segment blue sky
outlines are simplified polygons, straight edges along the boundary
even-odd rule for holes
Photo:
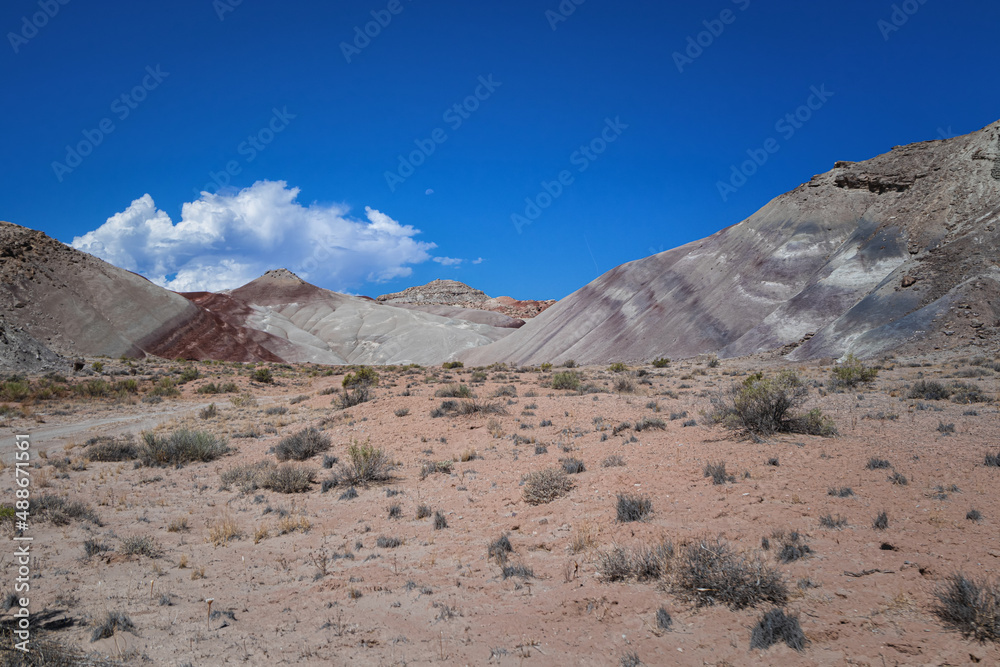
[[[837,2],[726,0],[672,3],[559,0],[517,1],[343,0],[335,3],[214,0],[150,1],[8,0],[0,11],[5,102],[0,219],[36,228],[173,287],[218,287],[282,264],[324,287],[374,295],[443,277],[461,280],[494,295],[559,299],[616,265],[691,241],[740,221],[770,200],[842,160],[864,160],[899,144],[973,131],[1000,118],[995,45],[1000,5],[982,1]],[[767,155],[746,181],[730,180],[733,166]],[[719,181],[740,185],[720,193]]]

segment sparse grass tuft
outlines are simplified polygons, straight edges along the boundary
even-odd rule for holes
[[[139,454],[139,450],[131,433],[124,436],[98,436],[87,441],[86,458],[94,462],[118,462],[135,460]]]
[[[860,359],[856,358],[853,354],[849,354],[844,362],[833,368],[831,380],[826,385],[832,390],[857,387],[859,385],[873,383],[878,374],[878,370],[864,365]]]
[[[891,468],[892,466],[888,460],[876,457],[871,457],[868,461],[866,465],[866,469],[870,470],[887,469]]]
[[[783,609],[777,608],[765,613],[751,631],[751,649],[759,649],[766,650],[775,644],[783,641],[791,648],[797,651],[802,651],[805,647],[806,640],[797,615],[787,615]]]
[[[843,498],[850,497],[854,495],[853,489],[849,487],[844,487],[836,488],[832,487],[828,489],[828,495],[831,496]]]
[[[706,464],[703,471],[705,477],[711,477],[714,485],[722,485],[728,482],[735,483],[735,476],[726,473],[726,464],[723,460],[719,462],[711,463]]]
[[[152,537],[143,535],[135,535],[122,538],[118,553],[125,555],[137,555],[146,556],[150,558],[159,558],[162,552],[156,542]]]
[[[578,474],[586,471],[584,462],[579,459],[571,457],[566,458],[560,459],[560,463],[564,471],[568,474]]]
[[[404,543],[400,538],[394,537],[379,536],[376,541],[376,546],[380,548],[388,549],[400,547]]]
[[[967,577],[960,572],[951,575],[941,588],[936,592],[937,603],[933,610],[936,616],[947,625],[959,631],[965,636],[984,642],[988,641],[1000,642],[1000,588],[994,583],[985,580],[979,581]]]
[[[134,634],[135,630],[135,626],[128,614],[123,611],[109,611],[96,623],[91,635],[91,642],[95,642],[101,639],[110,638],[119,630],[129,632]]]
[[[873,528],[876,530],[885,530],[888,528],[889,522],[888,516],[886,512],[882,510],[876,517],[873,521]]]
[[[640,521],[646,518],[646,516],[652,512],[652,504],[651,499],[647,496],[641,496],[627,493],[617,495],[617,521],[622,523]]]
[[[838,529],[847,525],[847,519],[837,514],[835,518],[831,513],[820,517],[819,521],[821,526],[825,528]]]

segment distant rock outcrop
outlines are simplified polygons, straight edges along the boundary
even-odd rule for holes
[[[400,292],[378,296],[376,300],[381,303],[418,307],[438,305],[449,306],[496,312],[521,320],[534,317],[556,303],[555,300],[536,301],[532,300],[518,300],[505,296],[494,298],[459,281],[438,279],[421,286],[412,287]]]
[[[1000,157],[1000,122],[972,134],[900,147],[865,162],[836,162],[834,169],[777,198],[744,221],[700,241],[619,266],[565,298],[504,340],[460,356],[470,364],[559,362],[572,359],[580,363],[647,360],[659,356],[686,357],[704,353],[737,356],[772,350],[793,360],[854,354],[869,357],[895,350],[919,352],[968,346],[997,350],[1000,337],[1000,179],[994,166]]]

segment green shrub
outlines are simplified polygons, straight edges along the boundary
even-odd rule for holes
[[[463,368],[465,364],[461,361],[453,361],[449,362],[446,362],[441,366],[445,369],[450,369]]]
[[[194,367],[188,367],[183,370],[180,375],[179,383],[183,384],[194,380],[200,378],[200,373],[198,369]]]
[[[269,489],[281,493],[303,493],[310,490],[316,474],[314,469],[290,463],[284,463],[269,470],[263,477],[260,484],[261,488]]]
[[[342,464],[339,471],[339,476],[342,481],[351,485],[366,485],[372,483],[388,481],[392,479],[393,465],[387,453],[383,450],[372,446],[369,440],[362,444],[355,441],[348,447],[348,456],[349,462]]]
[[[776,376],[767,377],[758,372],[737,383],[712,399],[713,410],[709,417],[717,423],[755,435],[769,435],[781,432],[803,433],[828,436],[836,434],[835,424],[817,408],[804,415],[796,416],[792,411],[804,402],[807,392],[796,373],[789,371],[783,371]]]
[[[552,389],[563,390],[579,390],[581,384],[581,380],[578,373],[571,371],[564,371],[553,374],[551,382]]]
[[[829,388],[835,390],[845,388],[853,388],[859,385],[873,383],[878,374],[878,370],[864,365],[862,361],[850,353],[843,362],[833,368],[831,379],[828,383]]]
[[[628,366],[621,362],[616,362],[611,364],[608,368],[609,372],[619,373],[628,372]]]
[[[434,393],[436,397],[465,398],[474,398],[474,394],[468,386],[463,384],[451,384],[438,390]]]
[[[252,381],[264,384],[271,384],[274,380],[272,372],[269,367],[263,366],[265,367],[258,367],[251,372],[250,377]]]
[[[356,372],[346,374],[342,382],[343,388],[360,387],[373,387],[378,385],[379,381],[379,374],[373,369],[369,367],[361,367]]]
[[[665,367],[669,365],[671,361],[668,357],[661,357],[655,359],[651,362],[653,366],[657,368],[661,368]]]

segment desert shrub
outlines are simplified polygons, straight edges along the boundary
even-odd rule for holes
[[[434,513],[433,526],[434,530],[439,530],[447,528],[448,524],[445,515],[439,511]]]
[[[378,372],[369,367],[361,367],[355,372],[346,374],[342,381],[342,385],[345,389],[355,387],[373,387],[378,385],[380,377]]]
[[[347,409],[371,400],[371,393],[368,385],[359,384],[352,390],[343,389],[332,401],[340,409]]]
[[[87,440],[85,454],[86,458],[95,462],[117,462],[135,460],[138,456],[138,447],[132,434],[114,437],[110,436],[98,436]]]
[[[493,541],[488,546],[488,558],[495,561],[502,566],[506,563],[508,554],[513,552],[513,548],[509,540],[509,536],[505,534]]]
[[[625,493],[627,494],[617,494],[617,500],[616,515],[617,521],[621,523],[639,521],[643,520],[648,514],[652,512],[652,506],[651,499],[647,496],[643,496]]]
[[[644,417],[635,423],[634,428],[637,432],[653,429],[660,430],[665,430],[666,426],[665,422],[661,419],[648,417]]]
[[[897,471],[888,477],[889,481],[894,484],[904,486],[908,484],[908,480],[905,475]]]
[[[286,461],[290,460],[303,461],[328,450],[332,444],[329,436],[312,427],[310,427],[282,439],[275,448],[275,454],[278,461]]]
[[[751,631],[751,649],[768,649],[773,645],[783,641],[791,648],[797,651],[804,650],[806,640],[797,615],[787,615],[783,609],[775,608],[765,613]]]
[[[662,630],[669,630],[672,624],[672,619],[668,611],[664,607],[660,607],[656,613],[656,623],[658,628]]]
[[[567,494],[572,489],[572,484],[566,472],[561,469],[544,469],[529,473],[524,480],[523,497],[528,504],[537,505],[551,502]]]
[[[183,369],[179,376],[179,383],[184,384],[192,381],[200,377],[200,373],[198,369],[194,367],[190,367]]]
[[[849,487],[844,487],[836,488],[832,487],[828,489],[828,495],[843,498],[850,497],[854,495],[853,489]]]
[[[873,528],[876,530],[885,530],[888,528],[889,522],[888,516],[886,512],[882,510],[876,517],[873,521]]]
[[[158,397],[175,397],[181,394],[180,390],[176,388],[176,383],[172,378],[164,377],[158,380],[148,393],[149,396]],[[76,385],[73,390],[75,390],[82,385]]]
[[[391,480],[393,466],[389,457],[385,451],[370,444],[370,440],[366,440],[364,443],[352,442],[348,449],[348,461],[342,464],[339,473],[343,481],[352,485],[364,485]]]
[[[142,433],[142,442],[139,448],[138,457],[142,464],[149,467],[171,466],[178,467],[191,462],[210,462],[232,451],[226,442],[205,431],[193,431],[186,429],[180,429],[165,437],[147,431]]]
[[[933,610],[936,616],[947,625],[961,632],[964,636],[973,638],[981,642],[991,641],[1000,643],[1000,587],[988,581],[978,581],[967,577],[960,573],[953,573],[936,593],[937,602]]]
[[[129,632],[134,634],[135,630],[135,626],[128,614],[123,611],[107,611],[104,616],[95,623],[94,628],[91,633],[91,642],[95,642],[101,639],[110,638],[119,630]]]
[[[839,364],[833,368],[831,378],[827,386],[833,390],[856,387],[862,384],[868,384],[874,382],[878,374],[878,370],[864,365],[862,361],[850,353],[843,363]]]
[[[996,454],[988,453],[985,455],[984,462],[985,467],[1000,467],[1000,450]]]
[[[609,467],[615,467],[626,466],[625,461],[622,456],[618,455],[610,455],[603,460],[601,465],[606,468]]]
[[[402,507],[401,503],[395,502],[389,505],[387,509],[388,517],[391,519],[399,519],[402,515]]]
[[[506,579],[514,577],[527,580],[534,577],[533,569],[522,563],[515,563],[513,564],[506,564],[501,566],[501,570],[503,579]]]
[[[805,543],[801,535],[796,531],[786,533],[783,531],[778,531],[772,534],[772,538],[777,544],[775,555],[778,561],[785,564],[793,562],[812,553],[812,549]]]
[[[219,414],[215,403],[211,403],[199,412],[199,417],[204,420],[210,419],[215,417]]]
[[[161,555],[161,551],[154,539],[152,537],[143,535],[135,535],[122,538],[118,551],[124,555],[139,555],[146,556],[150,558],[157,558]]]
[[[299,395],[290,399],[289,400],[289,404],[294,405],[305,401],[309,399],[309,395]]]
[[[703,469],[704,477],[711,477],[713,484],[718,485],[735,482],[735,477],[727,473],[726,468],[726,463],[723,461],[712,463],[707,463]]]
[[[980,403],[990,402],[990,397],[986,394],[975,384],[960,382],[953,382],[949,388],[951,392],[951,398],[952,402],[961,404]]]
[[[888,469],[892,467],[891,463],[888,460],[877,457],[870,457],[866,465],[866,469],[871,470],[884,469]]]
[[[980,511],[973,508],[968,511],[966,515],[966,519],[971,521],[978,522],[982,520],[982,515]]]
[[[86,539],[83,544],[86,558],[90,558],[98,554],[111,550],[110,546],[96,539]]]
[[[393,537],[379,536],[376,541],[376,546],[379,548],[383,548],[387,549],[396,548],[402,545],[404,541],[399,538]]]
[[[935,381],[929,381],[921,379],[912,386],[908,394],[908,398],[912,399],[935,400],[943,400],[949,398],[952,392],[947,386]]]
[[[620,376],[615,381],[613,387],[614,391],[618,393],[631,393],[635,391],[635,383],[631,377],[627,376]]]
[[[507,415],[508,411],[500,402],[492,401],[483,401],[474,400],[470,401],[463,401],[459,402],[455,412],[459,415],[490,414]]]
[[[712,420],[734,429],[739,429],[751,434],[766,435],[782,432],[803,432],[827,435],[836,432],[832,423],[817,410],[797,417],[791,412],[804,402],[807,392],[796,373],[790,371],[783,371],[776,376],[766,377],[761,373],[755,373],[712,398],[713,410],[710,416]]]
[[[215,382],[210,382],[196,389],[196,393],[201,394],[207,394],[234,393],[238,391],[238,388],[236,384],[232,382],[216,384]]]
[[[639,581],[658,580],[668,572],[670,560],[674,557],[674,548],[672,542],[664,539],[652,545],[643,545],[633,548],[615,545],[611,549],[598,553],[597,569],[602,579],[609,582],[622,581],[633,578]]]
[[[399,408],[394,411],[394,415],[397,417],[404,417],[410,414],[410,410],[404,407],[403,408]]]
[[[847,525],[847,519],[837,514],[835,518],[832,514],[827,514],[820,517],[819,521],[821,526],[825,528],[838,529]]]
[[[491,395],[492,398],[508,397],[513,398],[517,398],[517,388],[513,385],[505,385],[495,390]]]
[[[315,479],[316,473],[314,469],[289,463],[285,463],[269,469],[260,482],[260,487],[280,493],[303,493],[309,491]]]
[[[265,384],[271,384],[274,380],[272,372],[270,368],[265,366],[266,367],[259,367],[250,372],[250,379],[255,382]]]
[[[728,544],[721,540],[701,540],[685,546],[675,567],[675,584],[679,592],[692,598],[698,606],[724,604],[735,610],[753,606],[765,602],[783,605],[788,599],[788,590],[778,571],[769,566],[756,554],[747,555],[735,553]]]
[[[579,459],[571,457],[560,459],[560,463],[564,471],[568,474],[576,474],[584,472],[586,470],[584,462]]]
[[[451,384],[435,391],[435,397],[456,398],[474,398],[474,395],[470,388],[466,385],[458,383],[460,384]]]
[[[442,368],[446,369],[450,369],[463,368],[465,364],[461,361],[452,361],[450,362],[446,362],[442,364]]]
[[[272,406],[265,409],[265,415],[270,416],[283,415],[288,412],[288,408],[285,406]]]
[[[661,368],[665,367],[669,365],[671,360],[666,357],[660,357],[655,359],[650,363],[657,368]]]
[[[950,434],[955,432],[955,424],[951,423],[946,424],[940,421],[936,430],[943,434]]]
[[[252,407],[257,405],[256,398],[249,392],[244,392],[230,398],[231,404],[235,407]]]
[[[433,511],[429,506],[423,504],[419,504],[417,508],[415,516],[416,516],[416,519],[423,519],[431,516]]]
[[[250,493],[260,488],[264,488],[267,479],[275,467],[271,461],[264,460],[254,463],[248,463],[235,465],[220,473],[221,489],[227,490],[234,485],[244,494]]]
[[[359,495],[357,490],[355,487],[351,486],[341,493],[338,500],[349,500],[356,499]]]
[[[823,414],[819,408],[813,408],[803,415],[795,416],[790,419],[790,431],[796,433],[826,437],[832,437],[838,435],[838,432],[832,418]]]
[[[46,520],[57,526],[67,525],[73,520],[84,520],[99,526],[103,525],[95,510],[89,505],[81,501],[73,501],[59,496],[47,495],[29,497],[28,513],[36,520]]]
[[[628,366],[621,362],[616,362],[611,364],[608,368],[608,372],[619,373],[623,373],[628,371]]]
[[[562,390],[579,390],[581,383],[580,374],[571,371],[555,372],[551,380],[551,385],[553,389]]]

